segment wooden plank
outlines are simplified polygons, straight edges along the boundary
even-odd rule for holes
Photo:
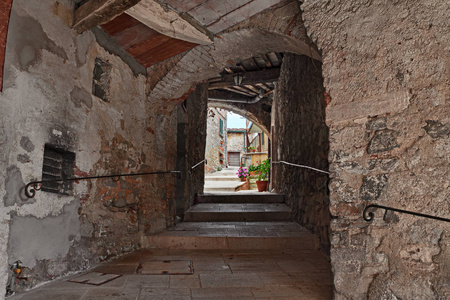
[[[253,95],[247,93],[240,90],[235,89],[230,87],[224,89],[227,90],[233,93],[237,93],[248,97],[253,97]]]
[[[268,57],[266,57],[268,56],[264,54],[262,55],[261,56],[265,63],[267,68],[271,68],[272,66],[272,65]]]
[[[2,91],[3,85],[3,72],[5,61],[6,46],[9,20],[12,4],[12,0],[4,0],[0,2],[0,92]]]
[[[161,37],[165,37],[167,36],[162,35],[156,31],[147,27],[143,24],[140,23],[121,32],[113,36],[120,45],[126,50],[149,42]],[[170,39],[170,37],[166,38]]]
[[[125,12],[144,24],[162,34],[178,39],[193,43],[205,45],[212,44],[213,34],[207,30],[204,26],[200,25],[197,21],[188,15],[181,15],[177,12],[161,5],[157,0],[142,0],[135,6]]]
[[[148,67],[152,65],[174,56],[187,50],[191,49],[198,44],[188,42],[181,40],[170,38],[170,39],[162,43],[156,47],[154,47],[143,53],[135,56],[135,59],[145,67]]]
[[[120,32],[124,31],[124,30],[140,23],[139,21],[124,13],[121,14],[107,23],[101,25],[102,29],[111,36],[118,34]]]
[[[249,72],[243,73],[244,77],[241,85],[253,85],[259,83],[270,82],[277,81],[279,77],[280,72],[280,68],[274,68],[272,69],[266,69],[268,70]],[[233,79],[233,75],[229,74],[221,76],[221,81],[213,82],[209,83],[209,89],[215,89],[228,87],[235,86],[234,80]]]
[[[126,10],[132,7],[141,1],[139,0],[96,0],[94,1],[89,1],[83,5],[75,11],[74,16],[73,28],[79,33],[81,33],[93,27],[103,24],[107,23],[116,17],[120,15]]]
[[[127,49],[126,49],[128,53],[134,57],[139,57],[144,54],[158,47],[171,40],[172,40],[172,38],[164,35],[158,34],[160,35],[155,36],[140,44],[132,46]]]

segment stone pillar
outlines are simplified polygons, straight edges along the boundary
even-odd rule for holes
[[[203,192],[204,180],[204,165],[200,165],[189,174],[190,167],[205,159],[207,99],[207,84],[199,84],[194,92],[189,95],[185,104],[181,104],[177,107],[178,113],[177,155],[177,169],[182,171],[182,177],[177,182],[177,195],[176,208],[177,216],[183,217],[185,212],[194,202],[195,195]]]
[[[283,61],[280,77],[275,90],[272,118],[273,161],[281,160],[298,164],[309,166],[327,171],[328,167],[327,157],[329,148],[328,133],[328,128],[325,124],[325,106],[323,82],[321,74],[321,63],[306,56],[299,56],[292,54],[285,54]],[[329,225],[330,221],[328,192],[327,188],[328,176],[318,172],[286,165],[272,164],[273,186],[278,193],[284,194],[288,205],[293,209],[296,221],[313,231],[320,238],[321,246],[325,252],[329,252]]]

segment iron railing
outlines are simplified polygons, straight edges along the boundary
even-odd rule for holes
[[[205,159],[201,161],[191,167],[190,168],[188,172],[189,172],[190,175],[194,169],[203,163],[207,164],[207,159]]]
[[[326,171],[311,167],[303,165],[295,164],[284,161],[272,161],[273,164],[284,164],[297,167],[304,168],[316,171],[317,172],[324,173],[329,175],[330,173]]]
[[[389,207],[373,204],[366,206],[363,212],[363,217],[365,221],[370,222],[374,219],[374,213],[370,211],[369,210],[369,209],[374,208],[378,208],[385,209],[385,216],[388,211],[393,211],[412,215],[431,219],[447,222],[450,222],[450,219],[439,217],[434,216],[405,210]]]
[[[122,174],[109,175],[99,176],[84,177],[68,178],[63,178],[50,180],[32,181],[28,183],[25,187],[25,195],[29,198],[34,198],[36,191],[41,190],[43,184],[47,183],[62,182],[97,179],[112,178],[113,180],[117,178],[117,182],[120,177],[143,176],[147,175],[162,174],[178,174],[179,178],[181,175],[181,171],[157,171],[155,172],[136,173]]]

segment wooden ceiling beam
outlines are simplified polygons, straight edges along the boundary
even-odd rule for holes
[[[235,93],[235,92],[219,90],[212,90],[208,91],[208,99],[214,101],[214,99],[230,100],[239,101],[250,101],[254,98],[252,97],[245,96]]]
[[[74,16],[74,20],[72,28],[76,30],[79,34],[96,26],[107,23],[111,20],[120,15],[126,10],[132,7],[142,0],[97,0],[95,1],[89,1],[87,2],[76,10]]]
[[[253,97],[253,95],[246,92],[244,92],[240,90],[229,87],[228,88],[224,88],[224,89],[229,91],[233,93],[237,93],[248,97]]]
[[[241,85],[251,85],[259,83],[272,82],[278,80],[280,72],[280,68],[274,68],[260,71],[248,72],[242,73],[244,77]],[[227,74],[220,77],[220,81],[210,82],[209,85],[209,89],[218,89],[235,86],[234,80],[232,74]]]

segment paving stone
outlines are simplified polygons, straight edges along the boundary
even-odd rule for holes
[[[244,288],[240,287],[230,288],[218,287],[214,288],[191,289],[193,299],[198,298],[203,299],[207,298],[214,299],[230,299],[234,298],[243,299],[246,297],[253,299],[253,295],[250,288]]]
[[[169,287],[172,288],[178,288],[182,287],[193,288],[200,288],[200,280],[198,275],[170,275],[169,278]]]
[[[247,273],[243,274],[215,274],[215,276],[210,276],[206,274],[200,274],[201,285],[203,288],[216,287],[258,287],[262,285],[262,283],[258,276],[254,273]]]
[[[134,300],[138,297],[139,293],[139,289],[130,289],[114,288],[110,288],[96,287],[90,289],[82,299],[83,300],[94,300],[101,299],[124,300]]]
[[[162,300],[172,299],[177,300],[190,300],[191,298],[190,293],[190,289],[188,288],[169,288],[171,289],[163,288],[144,288],[143,290],[142,288],[139,298],[141,300],[149,300],[147,299],[157,300],[161,299]]]

